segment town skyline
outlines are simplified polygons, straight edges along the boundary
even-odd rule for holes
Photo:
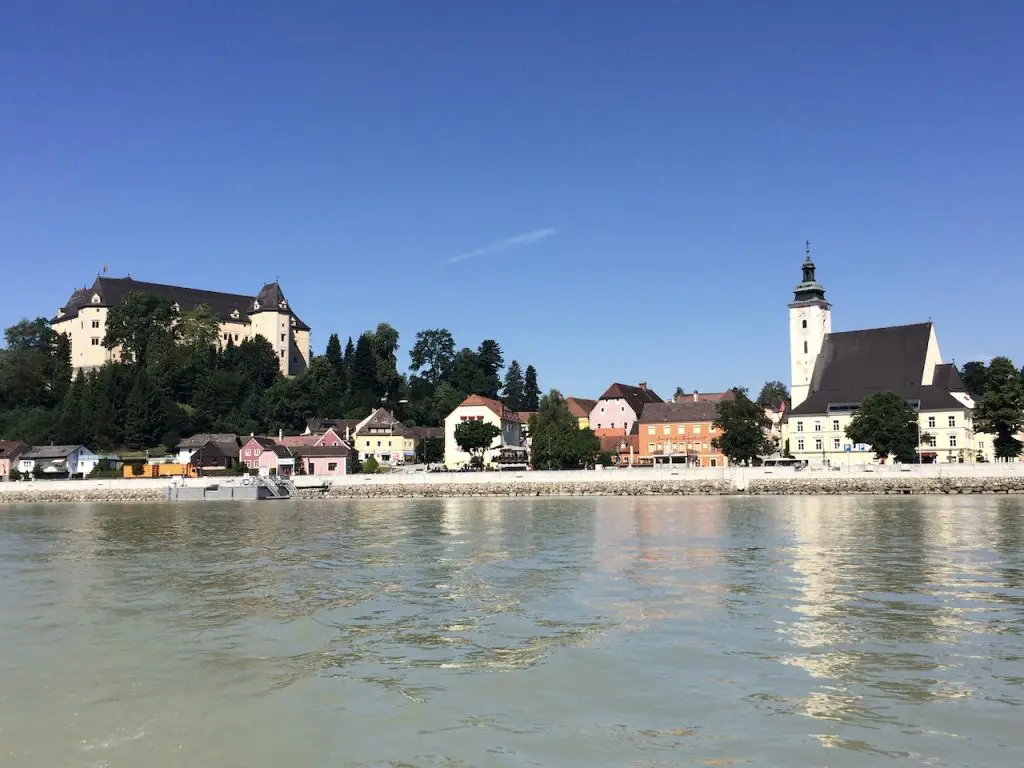
[[[612,382],[647,383],[665,397],[678,387],[711,391],[789,378],[786,310],[807,239],[835,309],[835,331],[934,321],[942,334],[944,356],[958,363],[1024,353],[1012,320],[1023,269],[1015,191],[1024,160],[1016,138],[1022,107],[1006,95],[1018,63],[1014,33],[1024,19],[1016,3],[970,9],[951,3],[932,4],[927,14],[875,2],[842,9],[801,2],[770,8],[677,6],[495,9],[455,2],[444,15],[425,8],[309,8],[302,13],[258,2],[243,16],[213,5],[157,13],[116,1],[103,9],[70,6],[59,13],[21,3],[0,8],[0,67],[16,73],[0,111],[5,157],[0,250],[10,262],[0,324],[54,314],[71,290],[100,273],[228,292],[253,291],[276,277],[313,331],[312,348],[321,354],[331,331],[347,338],[386,321],[399,331],[403,364],[417,330],[447,327],[461,345],[501,338],[508,359],[529,359],[542,374],[541,387],[593,398]]]

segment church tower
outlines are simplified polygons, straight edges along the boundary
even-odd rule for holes
[[[791,370],[791,409],[796,407],[809,397],[811,380],[817,358],[821,350],[825,336],[831,332],[831,306],[825,298],[825,289],[815,280],[815,266],[810,256],[810,245],[808,240],[805,252],[806,256],[802,266],[802,282],[795,287],[794,299],[789,305]]]

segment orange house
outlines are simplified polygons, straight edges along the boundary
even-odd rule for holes
[[[717,416],[715,402],[689,399],[666,403],[654,403],[646,405],[640,417],[638,441],[640,463],[666,463],[683,464],[694,467],[728,467],[728,460],[715,445],[722,433],[712,424]]]

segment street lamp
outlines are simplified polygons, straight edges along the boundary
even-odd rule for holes
[[[920,466],[922,463],[922,454],[921,433],[920,416],[918,418],[912,421],[908,421],[908,424],[914,424],[917,429],[917,462]]]

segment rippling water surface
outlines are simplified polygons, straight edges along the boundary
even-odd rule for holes
[[[1012,498],[915,498],[446,500],[149,506],[68,505],[0,507],[0,764],[8,768],[114,767],[525,766],[1024,766],[1024,503]]]

